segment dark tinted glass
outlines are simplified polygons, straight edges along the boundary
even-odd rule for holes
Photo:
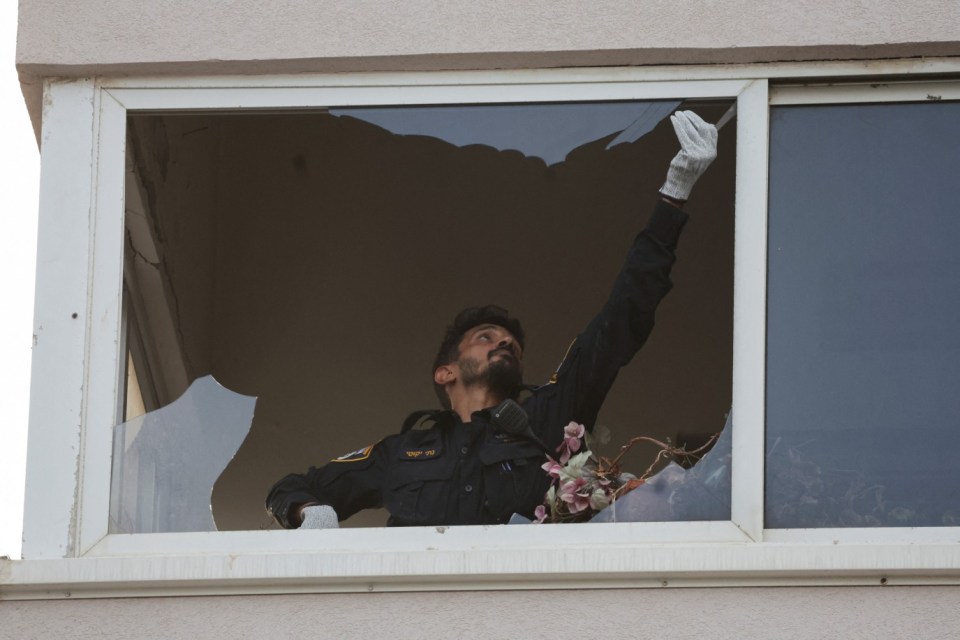
[[[771,115],[767,407],[766,525],[775,528],[811,527],[960,526],[960,463],[960,256],[960,103],[933,102],[921,104],[854,105],[774,108]]]

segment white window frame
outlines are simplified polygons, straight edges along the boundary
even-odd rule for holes
[[[960,583],[960,528],[765,530],[763,526],[764,392],[769,104],[917,99],[918,94],[960,98],[959,84],[895,85],[890,91],[879,85],[768,88],[768,78],[796,78],[805,84],[817,78],[871,74],[960,73],[960,60],[909,62],[649,69],[600,69],[241,77],[92,79],[45,83],[36,326],[23,557],[0,585],[20,595],[123,595],[313,591],[597,587],[734,584]],[[738,109],[734,294],[732,515],[728,522],[581,524],[573,526],[479,526],[116,535],[108,533],[112,430],[123,391],[122,304],[126,112],[130,111],[267,110],[390,104],[447,104],[736,97]]]

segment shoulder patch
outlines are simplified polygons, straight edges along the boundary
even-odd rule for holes
[[[372,451],[374,445],[370,445],[366,447],[346,454],[331,460],[331,462],[355,462],[367,459]]]

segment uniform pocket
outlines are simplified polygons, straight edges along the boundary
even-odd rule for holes
[[[536,505],[541,503],[548,484],[548,477],[540,466],[547,460],[542,451],[534,444],[524,441],[503,442],[495,441],[485,442],[479,453],[483,468],[486,491],[486,507],[493,516],[496,522],[506,523],[514,512],[530,517]]]
[[[393,465],[384,498],[386,508],[390,513],[395,524],[424,526],[445,523],[449,519],[447,515],[449,499],[453,491],[451,480],[454,472],[454,460],[449,460],[440,455],[407,455],[410,451],[401,448],[397,462]]]

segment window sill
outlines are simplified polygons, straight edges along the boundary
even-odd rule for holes
[[[731,536],[731,523],[683,523],[684,527],[727,537],[724,541],[698,542],[676,536],[669,542],[672,526],[655,526],[659,543],[651,538],[649,525],[583,525],[572,527],[488,527],[422,528],[383,530],[276,531],[109,536],[82,558],[0,561],[0,599],[32,599],[386,591],[754,586],[923,585],[960,584],[960,536],[955,529],[927,530],[929,540],[904,541],[909,530],[888,530],[866,543],[864,530],[845,530],[838,536],[818,535],[808,542],[788,541],[792,533],[776,532],[783,541],[752,542]],[[624,539],[646,529],[648,541],[626,543]]]

